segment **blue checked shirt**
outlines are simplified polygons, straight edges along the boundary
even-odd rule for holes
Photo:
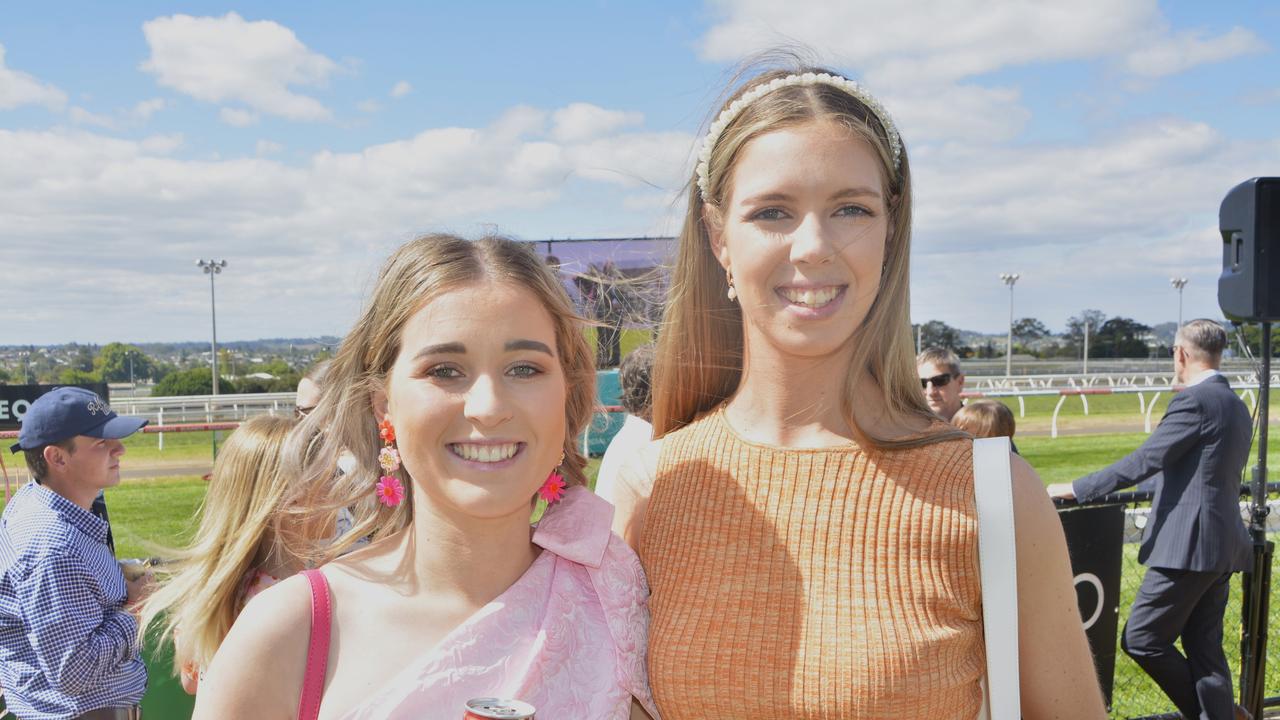
[[[72,718],[95,709],[139,704],[147,685],[146,670],[141,660],[136,619],[123,608],[127,589],[118,563],[106,544],[107,523],[44,486],[31,482],[18,491],[5,509],[0,522],[0,682],[8,709],[24,720],[59,720]]]

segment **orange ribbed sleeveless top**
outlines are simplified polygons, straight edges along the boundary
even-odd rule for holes
[[[740,439],[719,409],[664,438],[641,538],[640,553],[651,590],[649,676],[662,719],[726,718],[829,720],[852,718],[974,718],[981,707],[980,680],[985,673],[971,443],[959,439],[907,450],[865,452],[853,444],[842,448],[786,449]]]

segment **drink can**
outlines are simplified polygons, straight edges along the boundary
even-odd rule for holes
[[[532,705],[518,700],[488,697],[482,697],[467,701],[465,708],[464,720],[491,720],[495,719],[510,720],[535,720],[535,709]]]

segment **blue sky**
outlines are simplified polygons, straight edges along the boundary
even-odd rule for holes
[[[475,236],[491,225],[523,239],[674,234],[691,151],[736,61],[786,39],[810,47],[829,65],[860,79],[882,98],[902,128],[917,181],[913,274],[913,317],[998,332],[1007,319],[1007,295],[997,273],[1019,271],[1015,314],[1038,317],[1056,330],[1085,307],[1154,324],[1176,318],[1170,275],[1188,276],[1185,314],[1216,317],[1217,206],[1231,185],[1256,175],[1280,175],[1280,7],[1273,3],[1039,2],[905,2],[718,0],[708,3],[385,3],[349,4],[72,3],[0,7],[0,301],[0,344],[204,339],[208,292],[195,257],[225,257],[231,265],[219,281],[219,335],[225,339],[342,334],[354,318],[373,271],[392,246],[419,232],[445,229]]]

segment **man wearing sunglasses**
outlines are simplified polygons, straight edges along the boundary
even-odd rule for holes
[[[930,408],[945,421],[950,422],[963,403],[960,395],[964,385],[964,378],[957,355],[949,349],[937,347],[930,347],[921,352],[917,357],[917,367],[923,393]]]

